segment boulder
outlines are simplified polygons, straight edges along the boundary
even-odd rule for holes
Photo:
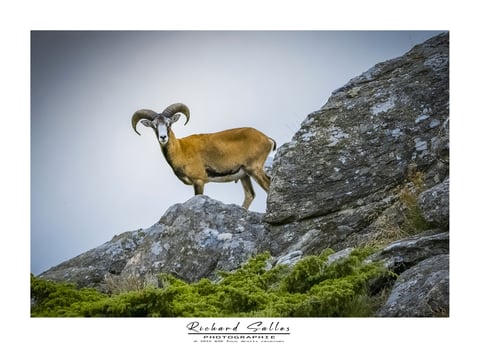
[[[263,214],[248,211],[237,205],[227,205],[206,196],[196,196],[182,204],[177,204],[168,209],[159,221],[148,229],[125,233],[98,247],[88,251],[41,274],[42,278],[74,282],[83,287],[94,287],[105,291],[105,277],[117,276],[123,278],[138,277],[166,272],[190,282],[196,281],[203,277],[215,279],[217,270],[227,271],[236,269],[251,256],[258,253],[257,240],[262,238],[265,230],[262,220]]]
[[[418,205],[425,220],[432,225],[444,228],[448,228],[449,224],[449,177],[441,183],[421,193],[418,199]]]
[[[236,269],[250,257],[258,252],[256,241],[264,236],[265,230],[262,221],[263,214],[248,211],[238,205],[222,203],[206,196],[195,196],[185,203],[173,205],[150,231],[127,264],[122,272],[123,275],[165,272],[172,274],[188,282],[196,281],[202,278],[215,278],[215,271],[220,270],[228,271]]]
[[[382,261],[386,268],[398,274],[426,259],[437,255],[448,254],[449,250],[449,232],[440,232],[437,230],[431,230],[420,234],[399,240],[392,243],[385,247],[380,251],[370,256],[367,260],[372,261]]]
[[[449,315],[449,256],[445,254],[435,256],[422,261],[413,267],[402,273],[396,282],[384,306],[377,312],[377,316],[384,317],[443,317]]]
[[[304,121],[292,141],[280,147],[275,156],[272,171],[272,181],[267,201],[267,211],[264,219],[270,226],[266,241],[273,241],[272,251],[275,256],[296,250],[315,252],[330,247],[338,250],[348,247],[344,242],[351,234],[362,234],[365,228],[379,215],[399,199],[398,188],[410,179],[413,173],[422,173],[423,185],[427,189],[442,182],[448,175],[449,141],[449,38],[447,33],[435,37],[416,47],[401,57],[378,64],[334,92],[326,104],[319,111],[311,113]]]
[[[95,248],[83,253],[48,270],[39,275],[39,277],[59,281],[66,281],[75,283],[81,287],[91,287],[103,289],[104,280],[106,274],[119,275],[127,263],[134,254],[146,235],[146,231],[141,229],[136,231],[126,232],[115,236],[109,241]]]

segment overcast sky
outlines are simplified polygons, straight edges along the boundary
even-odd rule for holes
[[[243,126],[253,126],[276,140],[278,145],[289,141],[307,115],[323,106],[332,92],[377,63],[402,55],[414,46],[439,33],[425,31],[369,32],[327,31],[305,32],[260,32],[250,31],[228,32],[174,31],[152,32],[35,32],[31,33],[31,272],[38,274],[57,264],[110,240],[115,234],[148,227],[155,223],[171,205],[184,202],[193,196],[193,187],[185,185],[177,179],[163,157],[152,131],[139,124],[140,137],[131,129],[130,118],[137,109],[148,108],[159,112],[172,103],[183,102],[191,109],[191,120],[185,127],[181,121],[174,125],[174,132],[179,137]],[[210,183],[205,186],[205,194],[226,203],[242,204],[243,192],[240,183]],[[257,196],[249,209],[261,212],[265,211],[266,194],[254,183]]]

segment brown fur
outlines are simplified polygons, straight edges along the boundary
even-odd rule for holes
[[[170,128],[168,134],[169,142],[161,147],[167,161],[181,181],[194,187],[195,194],[203,194],[204,185],[209,182],[216,181],[224,181],[224,182],[241,180],[245,195],[243,206],[247,210],[255,196],[250,179],[250,175],[267,193],[270,185],[270,178],[264,171],[264,164],[268,155],[276,146],[273,140],[254,128],[237,128],[214,133],[192,135],[178,140]]]

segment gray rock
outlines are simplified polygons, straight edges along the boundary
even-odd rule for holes
[[[391,243],[380,251],[370,256],[367,260],[372,261],[378,261],[383,262],[388,269],[398,274],[426,259],[437,255],[448,254],[449,250],[449,232],[439,232],[435,230],[431,230],[418,235],[407,238]]]
[[[146,232],[141,229],[133,232],[126,232],[112,238],[112,240],[77,256],[54,267],[39,275],[39,277],[59,281],[67,281],[76,283],[81,287],[96,287],[104,290],[103,284],[105,275],[110,274],[115,275],[119,275],[144,239]]]
[[[171,207],[160,220],[156,227],[151,230],[123,270],[121,274],[140,274],[166,272],[190,282],[197,281],[203,277],[214,278],[216,270],[235,270],[251,256],[258,252],[256,240],[262,238],[265,230],[262,221],[263,214],[248,211],[237,205],[227,205],[206,196],[196,196],[182,204],[177,204]]]
[[[275,264],[276,265],[287,265],[291,266],[297,263],[302,258],[303,254],[301,251],[294,251],[281,256],[276,259]]]
[[[355,248],[350,247],[345,249],[344,249],[337,252],[328,256],[327,260],[326,265],[329,265],[333,263],[346,258],[350,256],[350,255],[354,249]]]
[[[389,197],[376,201],[376,195],[372,195],[362,200],[362,205],[355,208],[341,210],[333,213],[311,218],[278,225],[267,225],[267,231],[264,237],[264,240],[259,242],[261,249],[270,251],[275,256],[283,255],[293,251],[300,250],[306,255],[313,254],[319,254],[326,248],[331,248],[335,250],[341,250],[359,244],[352,244],[346,243],[352,236],[365,229],[372,223],[372,216],[376,216],[389,207],[391,203]],[[382,191],[381,195],[385,195]]]
[[[346,205],[352,206],[358,198],[377,192],[380,188],[391,187],[405,179],[409,165],[414,163],[419,167],[434,166],[438,159],[432,148],[432,139],[438,137],[439,129],[429,127],[432,119],[442,122],[447,121],[449,104],[448,89],[448,61],[448,35],[441,35],[413,49],[404,56],[379,64],[334,92],[325,106],[320,110],[309,115],[290,143],[286,144],[279,149],[274,161],[272,186],[269,194],[266,221],[275,224],[290,220],[300,220],[313,216],[324,215],[342,208]],[[436,60],[431,57],[445,58]]]
[[[418,205],[426,221],[434,225],[441,227],[448,228],[449,224],[449,177],[441,183],[421,193],[418,199]]]
[[[360,233],[371,223],[373,218],[398,200],[398,193],[395,189],[407,180],[411,172],[420,171],[424,173],[426,189],[438,184],[448,175],[448,158],[449,154],[448,127],[449,105],[448,34],[443,34],[415,47],[404,56],[378,64],[334,92],[322,109],[307,116],[292,141],[280,147],[275,156],[272,171],[272,182],[267,200],[267,210],[265,221],[271,225],[267,234],[268,240],[273,241],[272,251],[275,256],[295,250],[317,252],[329,247],[339,250],[348,246],[343,243],[348,236]]]
[[[377,316],[384,317],[424,317],[449,316],[449,255],[437,255],[423,261],[401,274],[396,282],[388,299],[383,307],[377,312]]]
[[[98,247],[86,252],[43,273],[40,277],[50,279],[74,282],[83,287],[95,287],[105,291],[105,276],[115,275],[126,278],[130,276],[137,277],[165,272],[173,274],[182,279],[192,282],[204,277],[214,278],[217,270],[232,270],[237,268],[251,256],[258,252],[256,241],[262,238],[264,233],[263,214],[248,211],[238,205],[225,205],[206,196],[195,196],[186,202],[172,206],[157,223],[148,229],[125,233]]]

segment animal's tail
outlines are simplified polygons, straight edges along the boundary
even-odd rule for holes
[[[272,150],[270,151],[275,151],[277,147],[277,145],[274,139],[270,138],[269,139],[272,144]]]

